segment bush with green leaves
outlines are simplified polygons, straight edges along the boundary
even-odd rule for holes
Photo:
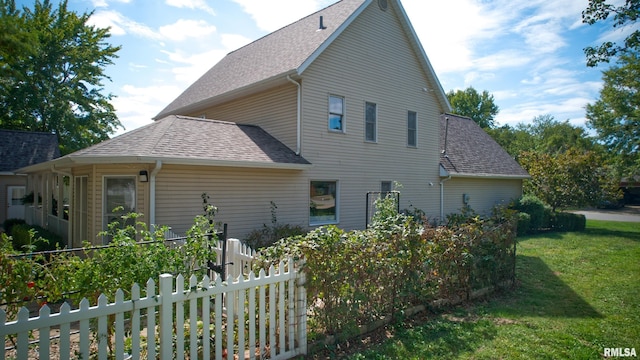
[[[394,199],[386,198],[376,202],[376,211],[369,229],[346,232],[334,226],[324,226],[311,231],[307,235],[283,239],[262,251],[255,267],[267,269],[271,265],[291,257],[298,259],[306,274],[307,301],[310,306],[309,329],[315,333],[352,335],[357,333],[358,327],[388,316],[399,316],[407,308],[420,304],[427,304],[439,298],[452,299],[467,298],[473,289],[500,284],[506,280],[512,280],[514,267],[515,216],[513,211],[503,210],[486,219],[475,216],[450,227],[426,227],[411,217],[397,212]]]
[[[527,232],[531,232],[549,228],[549,218],[551,211],[541,199],[533,195],[525,195],[518,200],[514,205],[515,210],[529,214],[530,218],[529,228]]]
[[[293,237],[299,235],[303,235],[309,231],[300,225],[282,224],[277,221],[277,216],[276,212],[277,206],[273,201],[270,202],[271,210],[271,225],[263,224],[263,227],[252,231],[248,234],[243,241],[243,243],[255,250],[258,250],[272,245],[281,239]]]

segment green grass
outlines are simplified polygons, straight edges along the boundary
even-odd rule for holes
[[[588,221],[586,231],[579,233],[556,233],[519,238],[517,264],[517,286],[487,300],[435,315],[429,320],[418,324],[390,329],[387,340],[364,351],[350,355],[350,359],[591,359],[601,359],[605,347],[635,348],[640,353],[640,223]]]

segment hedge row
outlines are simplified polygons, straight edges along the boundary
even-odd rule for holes
[[[357,333],[359,327],[389,316],[394,316],[415,305],[428,305],[435,300],[468,298],[471,291],[489,286],[496,286],[514,278],[515,244],[515,217],[513,211],[502,211],[488,219],[470,218],[464,223],[451,227],[425,227],[413,218],[397,213],[393,201],[386,199],[376,205],[378,210],[369,229],[346,232],[334,226],[321,227],[305,235],[281,240],[274,245],[262,251],[257,267],[265,268],[290,256],[301,260],[307,277],[306,289],[310,313],[308,326],[312,333],[352,335]]]
[[[540,231],[583,231],[586,226],[586,219],[584,215],[565,212],[554,212],[549,206],[544,204],[539,198],[529,195],[524,196],[513,205],[513,208],[519,212],[518,217],[518,235],[533,233]]]

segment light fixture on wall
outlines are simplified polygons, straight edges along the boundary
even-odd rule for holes
[[[141,170],[139,173],[139,181],[142,182],[148,182],[149,178],[148,177],[148,172],[145,170]]]

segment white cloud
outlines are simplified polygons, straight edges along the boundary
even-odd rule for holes
[[[125,3],[126,4],[131,2],[131,0],[92,0],[92,4],[94,8],[107,7],[109,7],[109,1],[121,3]]]
[[[116,11],[102,10],[94,13],[89,20],[90,24],[100,28],[111,27],[110,33],[115,36],[120,35],[133,34],[141,37],[155,40],[159,40],[161,36],[151,28],[144,24],[139,23],[127,17]]]
[[[179,8],[187,8],[195,10],[202,10],[212,15],[216,15],[215,11],[210,7],[207,4],[205,0],[166,0],[165,3],[170,6],[173,6]]]
[[[221,34],[221,42],[223,46],[227,49],[237,49],[250,43],[252,40],[242,35],[236,34]]]
[[[296,0],[232,0],[241,6],[245,12],[251,16],[261,30],[272,32],[280,28],[298,20],[310,14],[335,1],[317,0],[308,0],[304,1]]]
[[[158,85],[140,87],[129,85],[125,85],[119,90],[120,94],[112,102],[117,112],[120,121],[125,126],[125,130],[120,129],[116,135],[151,123],[151,118],[157,114],[168,104],[182,92],[182,88],[175,86],[164,85],[156,86]]]
[[[178,65],[173,67],[171,71],[174,74],[175,80],[182,84],[189,85],[195,81],[220,60],[229,52],[225,49],[214,49],[203,53],[187,54],[179,50],[173,52],[163,51],[168,57],[171,62],[183,64],[183,66]]]
[[[206,21],[198,20],[181,19],[172,24],[163,26],[159,28],[159,32],[165,39],[169,39],[175,41],[182,41],[190,37],[204,37],[216,32],[216,27],[207,23]]]

